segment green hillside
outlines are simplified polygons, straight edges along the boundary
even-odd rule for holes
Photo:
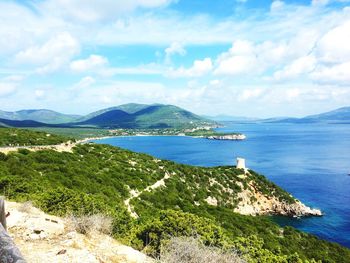
[[[43,145],[53,145],[62,143],[70,140],[69,138],[54,134],[46,132],[34,131],[24,129],[6,128],[0,128],[0,147],[9,146],[24,146]]]
[[[157,104],[153,105],[133,104],[127,104],[116,107],[106,109],[88,115],[76,123],[71,124],[74,126],[79,126],[105,128],[130,128],[134,129],[157,128],[173,128],[194,127],[202,125],[214,125],[215,122],[205,119],[188,111],[172,105],[165,105]]]
[[[50,124],[56,124],[72,122],[76,121],[76,120],[81,117],[78,115],[74,115],[64,114],[50,110],[44,109],[40,109],[36,110],[22,110],[14,112],[12,112],[0,111],[0,118],[3,119],[20,121],[29,120],[45,123]]]
[[[158,160],[148,155],[136,153],[107,145],[85,144],[75,147],[73,153],[45,150],[33,152],[24,149],[5,155],[0,152],[0,194],[17,201],[31,200],[44,211],[61,216],[71,213],[78,215],[96,213],[108,214],[114,218],[114,236],[126,243],[155,257],[159,252],[162,243],[172,236],[199,236],[204,243],[230,250],[236,249],[250,262],[316,262],[311,259],[323,262],[350,262],[350,250],[337,244],[324,241],[290,227],[280,227],[265,216],[245,216],[232,212],[239,199],[237,194],[251,184],[263,194],[269,196],[274,196],[282,201],[289,203],[295,201],[289,194],[262,176],[252,172],[249,177],[241,177],[242,171],[232,166],[205,168],[178,164],[170,161]],[[163,178],[166,174],[170,176],[161,187],[143,193],[137,198],[132,199],[131,204],[140,218],[135,219],[130,216],[125,201],[130,197],[130,189],[141,191]],[[209,205],[205,200],[209,195],[218,199],[218,206]]]

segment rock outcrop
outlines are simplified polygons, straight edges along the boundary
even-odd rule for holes
[[[86,235],[81,234],[72,229],[67,220],[46,214],[38,209],[30,206],[12,202],[6,202],[6,209],[10,214],[7,219],[8,227],[8,231],[10,235],[28,263],[51,262],[49,263],[62,262],[77,262],[92,263],[109,262],[142,263],[152,262],[154,261],[140,252],[130,247],[121,244],[116,240],[105,234],[97,233]]]
[[[317,209],[313,209],[309,207],[297,200],[293,203],[288,203],[284,201],[280,201],[277,197],[264,195],[258,191],[256,189],[252,183],[248,183],[248,188],[239,193],[238,197],[240,201],[234,211],[241,214],[248,215],[280,215],[293,217],[312,216],[322,216],[321,210]]]

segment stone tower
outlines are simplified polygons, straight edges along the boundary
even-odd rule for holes
[[[243,158],[237,158],[237,163],[236,168],[241,169],[242,169],[246,170],[245,161],[245,159]]]

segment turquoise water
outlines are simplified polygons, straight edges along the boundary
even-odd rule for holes
[[[306,204],[320,209],[326,214],[322,218],[314,217],[299,219],[279,217],[274,218],[280,225],[291,225],[301,230],[309,232],[331,241],[335,241],[350,248],[350,176],[347,175],[350,171],[350,125],[335,124],[331,125],[320,124],[241,124],[226,123],[226,127],[217,130],[226,132],[230,131],[241,132],[247,135],[247,141],[217,141],[198,138],[171,136],[163,137],[127,137],[111,138],[95,142],[109,144],[139,152],[147,153],[159,158],[172,160],[181,163],[203,166],[235,165],[235,157],[245,157],[248,167],[264,175],[291,193]]]

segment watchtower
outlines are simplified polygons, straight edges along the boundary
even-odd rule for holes
[[[236,159],[237,163],[236,168],[238,169],[242,169],[246,170],[245,161],[245,159],[243,158],[238,158]]]

